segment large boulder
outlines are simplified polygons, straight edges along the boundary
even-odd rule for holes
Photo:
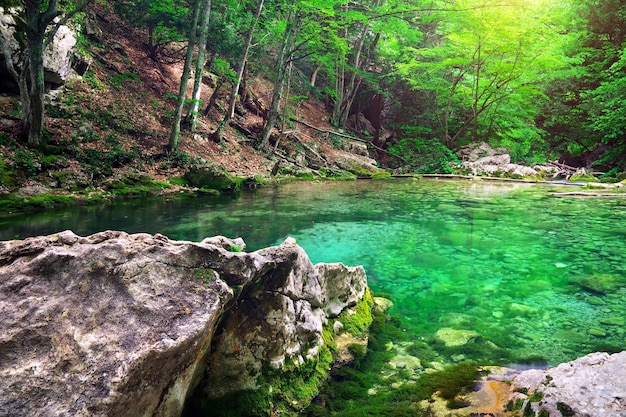
[[[82,238],[67,231],[53,235],[0,243],[0,415],[81,416],[179,416],[192,391],[202,381],[207,392],[220,391],[211,387],[212,383],[228,385],[230,392],[255,387],[255,380],[248,370],[267,367],[280,370],[284,363],[309,363],[316,360],[316,350],[322,343],[322,326],[331,314],[342,309],[337,300],[342,300],[344,308],[354,304],[366,293],[365,275],[362,268],[347,268],[340,264],[319,267],[312,265],[303,250],[291,238],[280,246],[246,254],[244,241],[217,237],[198,242],[174,241],[164,236],[107,231]],[[344,279],[354,284],[356,290],[348,285],[327,282]],[[235,352],[241,353],[240,360],[231,358]],[[225,353],[230,348],[231,361]],[[242,353],[250,353],[249,361]],[[228,374],[234,379],[220,378]]]
[[[330,317],[335,317],[347,307],[355,306],[366,292],[366,277],[362,267],[347,267],[341,264],[326,264],[312,265],[303,249],[299,247],[293,239],[287,239],[281,246],[260,250],[258,254],[273,260],[277,265],[243,291],[238,302],[226,315],[220,327],[218,337],[210,355],[204,391],[207,398],[218,398],[234,392],[259,388],[259,379],[263,366],[269,365],[274,369],[283,369],[294,364],[299,365],[316,358],[324,342],[322,336],[323,327]]]
[[[626,351],[610,355],[606,353],[596,352],[570,362],[545,370],[531,370],[525,371],[513,379],[511,387],[513,393],[511,400],[521,406],[524,411],[524,416],[535,416],[558,417],[568,416],[575,417],[605,416],[620,417],[626,416],[626,384],[623,379],[626,374]]]
[[[59,28],[52,41],[44,51],[43,57],[44,61],[44,73],[46,82],[56,85],[61,85],[76,76],[76,72],[72,68],[73,49],[77,41],[75,30],[62,24]],[[12,53],[13,59],[13,64],[19,71],[21,63],[16,52],[21,49],[15,38],[15,27],[14,18],[2,8],[0,8],[0,43],[6,47],[6,52]],[[3,54],[2,62],[3,66],[5,62],[4,55],[5,51],[0,49],[0,54]],[[5,75],[10,78],[9,74]]]

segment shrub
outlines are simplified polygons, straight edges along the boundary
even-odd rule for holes
[[[388,150],[391,155],[396,155],[401,157],[407,162],[407,168],[417,173],[452,173],[452,166],[459,163],[458,159],[455,154],[442,144],[435,140],[429,140],[418,138],[403,138]]]

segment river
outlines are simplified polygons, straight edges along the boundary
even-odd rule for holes
[[[439,362],[449,363],[467,360],[495,363],[527,363],[558,364],[596,350],[615,351],[626,349],[626,199],[558,198],[550,193],[563,190],[562,186],[440,180],[395,179],[387,181],[299,182],[222,197],[163,197],[57,210],[52,212],[0,216],[0,240],[18,239],[70,229],[81,236],[108,229],[164,234],[173,239],[198,241],[208,236],[244,237],[250,251],[278,243],[292,235],[315,262],[338,262],[365,267],[372,290],[390,295],[394,303],[391,313],[399,317],[408,340],[418,340],[432,347]],[[458,342],[449,340],[452,333]]]

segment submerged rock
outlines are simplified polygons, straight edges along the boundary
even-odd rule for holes
[[[468,343],[469,341],[478,336],[477,332],[469,330],[460,330],[449,328],[441,328],[436,332],[435,337],[443,342],[447,347],[451,347],[462,346]]]
[[[226,385],[229,392],[256,387],[255,374],[248,371],[269,366],[279,370],[287,361],[292,366],[317,360],[316,350],[324,343],[320,333],[328,315],[358,302],[367,290],[363,268],[349,268],[339,264],[314,266],[300,247],[291,239],[280,246],[251,253],[240,252],[246,246],[241,239],[209,238],[199,243],[171,240],[164,236],[107,231],[83,238],[67,231],[53,235],[0,243],[0,415],[85,416],[179,416],[194,387],[201,383]],[[222,351],[224,361],[205,362],[211,349],[215,359]],[[328,287],[327,280],[346,280],[350,285],[336,282]]]
[[[569,279],[569,283],[580,287],[585,290],[604,295],[616,292],[619,288],[626,287],[626,277],[619,274],[595,274],[593,275],[584,275],[574,276]]]

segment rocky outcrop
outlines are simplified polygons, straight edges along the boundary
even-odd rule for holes
[[[494,149],[484,142],[469,144],[458,151],[459,158],[463,161],[459,168],[459,172],[465,173],[469,175],[515,178],[527,178],[525,177],[538,178],[545,174],[552,174],[557,170],[553,167],[547,166],[534,166],[532,167],[511,163],[511,156],[507,154],[505,149]]]
[[[46,82],[57,85],[61,85],[76,75],[72,67],[72,63],[73,49],[77,41],[75,31],[67,26],[61,25],[58,30],[49,46],[44,51],[43,59],[44,59],[45,78]],[[21,63],[17,57],[16,51],[20,50],[20,46],[15,39],[15,25],[13,16],[6,14],[3,8],[0,8],[0,43],[6,47],[6,50],[0,50],[1,54],[10,53],[13,57],[13,65],[19,70]],[[0,61],[5,62],[4,56]],[[11,77],[8,73],[7,77]]]
[[[322,327],[326,320],[347,307],[356,304],[366,291],[366,279],[362,268],[349,268],[339,264],[314,266],[292,238],[277,247],[246,254],[244,241],[213,237],[198,243],[170,240],[166,236],[106,231],[83,238],[67,231],[53,235],[0,243],[0,415],[75,416],[178,416],[194,387],[200,383],[209,384],[202,390],[218,395],[227,391],[211,384],[227,385],[229,392],[256,387],[256,370],[267,366],[279,371],[286,362],[292,366],[317,360],[316,351],[323,344]]]
[[[626,417],[626,384],[623,379],[626,374],[626,351],[611,355],[597,352],[547,370],[526,370],[513,379],[511,388],[514,392],[510,400],[523,410],[523,416],[567,417],[594,417],[599,416]]]

